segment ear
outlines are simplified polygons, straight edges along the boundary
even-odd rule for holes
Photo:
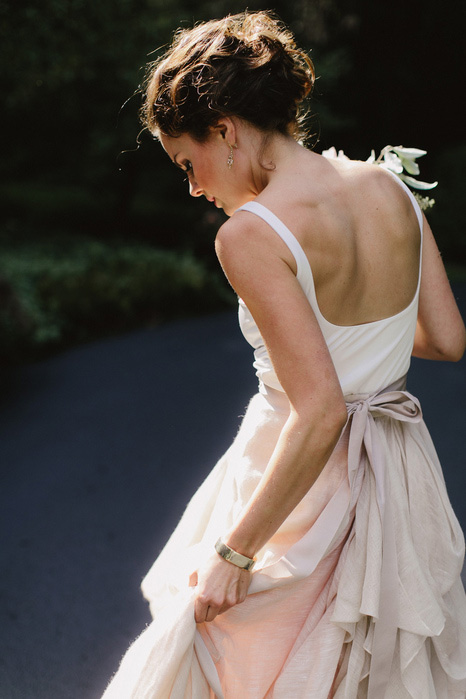
[[[233,146],[236,144],[237,138],[237,129],[235,123],[233,119],[229,117],[222,117],[213,128],[213,133],[216,134],[226,143]]]

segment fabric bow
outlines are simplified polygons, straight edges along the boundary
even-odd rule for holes
[[[395,649],[398,625],[398,573],[394,519],[387,475],[387,466],[379,432],[376,423],[376,419],[387,417],[404,422],[421,422],[422,413],[419,401],[405,389],[405,376],[397,382],[377,393],[346,396],[348,419],[346,428],[349,432],[348,455],[348,474],[352,495],[351,507],[355,504],[357,489],[352,489],[360,466],[361,459],[366,459],[374,475],[376,487],[376,494],[382,530],[382,557],[379,605],[379,614],[375,622],[369,680],[368,699],[383,699],[387,690]]]

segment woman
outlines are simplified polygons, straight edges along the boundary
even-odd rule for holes
[[[143,592],[151,603],[154,621],[130,649],[104,697],[324,698],[329,697],[466,697],[466,601],[460,577],[465,540],[449,503],[437,458],[415,398],[404,390],[410,356],[457,361],[465,350],[465,331],[431,232],[412,194],[394,175],[374,165],[322,158],[299,143],[299,107],[312,88],[314,73],[310,59],[297,48],[290,33],[266,13],[245,13],[180,32],[164,57],[150,68],[143,118],[174,164],[187,173],[191,196],[204,196],[231,217],[218,231],[215,248],[224,271],[240,299],[240,326],[254,350],[260,392],[253,398],[234,443],[193,498],[173,535],[143,583]]]

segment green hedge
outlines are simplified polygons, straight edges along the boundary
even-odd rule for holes
[[[35,359],[67,346],[144,325],[150,325],[174,318],[219,310],[234,302],[234,297],[223,278],[206,269],[205,265],[189,254],[155,249],[147,245],[107,244],[93,240],[72,238],[58,243],[56,239],[39,243],[27,242],[19,243],[0,241],[0,359],[8,362]]]

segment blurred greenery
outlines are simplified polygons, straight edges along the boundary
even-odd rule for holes
[[[3,328],[3,356],[17,350],[20,336],[42,348],[59,345],[59,334],[67,344],[91,336],[75,329],[88,313],[93,336],[111,325],[115,333],[129,326],[123,297],[127,294],[135,309],[137,295],[147,312],[133,312],[134,322],[147,322],[151,304],[157,317],[163,290],[156,282],[164,257],[173,277],[180,276],[180,288],[186,285],[184,259],[210,275],[216,265],[212,242],[223,217],[205,202],[188,198],[179,172],[170,166],[160,146],[145,132],[138,137],[139,86],[143,79],[144,67],[169,40],[176,27],[246,9],[243,1],[171,0],[0,0],[0,93],[4,144],[0,161],[1,236],[0,299]],[[440,181],[433,195],[437,202],[430,217],[445,260],[466,265],[466,243],[459,215],[465,176],[466,142],[458,95],[459,76],[466,74],[463,42],[466,2],[451,0],[440,8],[435,0],[393,0],[382,4],[367,0],[279,0],[269,7],[291,26],[300,44],[311,50],[318,77],[312,105],[313,117],[310,123],[316,151],[335,145],[354,158],[365,158],[389,143],[425,148],[429,154],[420,162],[422,179]],[[95,303],[70,301],[77,278],[85,295]],[[98,267],[104,267],[108,282],[98,282]],[[264,9],[263,3],[248,2],[249,10]],[[70,300],[66,304],[51,300],[54,293]],[[49,241],[60,237],[60,255]],[[158,272],[144,271],[145,258]],[[184,311],[190,312],[189,293]]]
[[[13,244],[7,239],[0,239],[0,251],[4,265],[3,276],[0,280],[0,297],[3,301],[0,311],[0,330],[4,338],[0,353],[0,358],[7,362],[28,360],[40,357],[67,346],[142,325],[150,325],[187,314],[194,315],[228,307],[236,299],[223,281],[190,254],[155,249],[143,244],[107,243],[77,236],[67,240],[65,236],[60,239],[53,237],[36,242],[20,241]]]

